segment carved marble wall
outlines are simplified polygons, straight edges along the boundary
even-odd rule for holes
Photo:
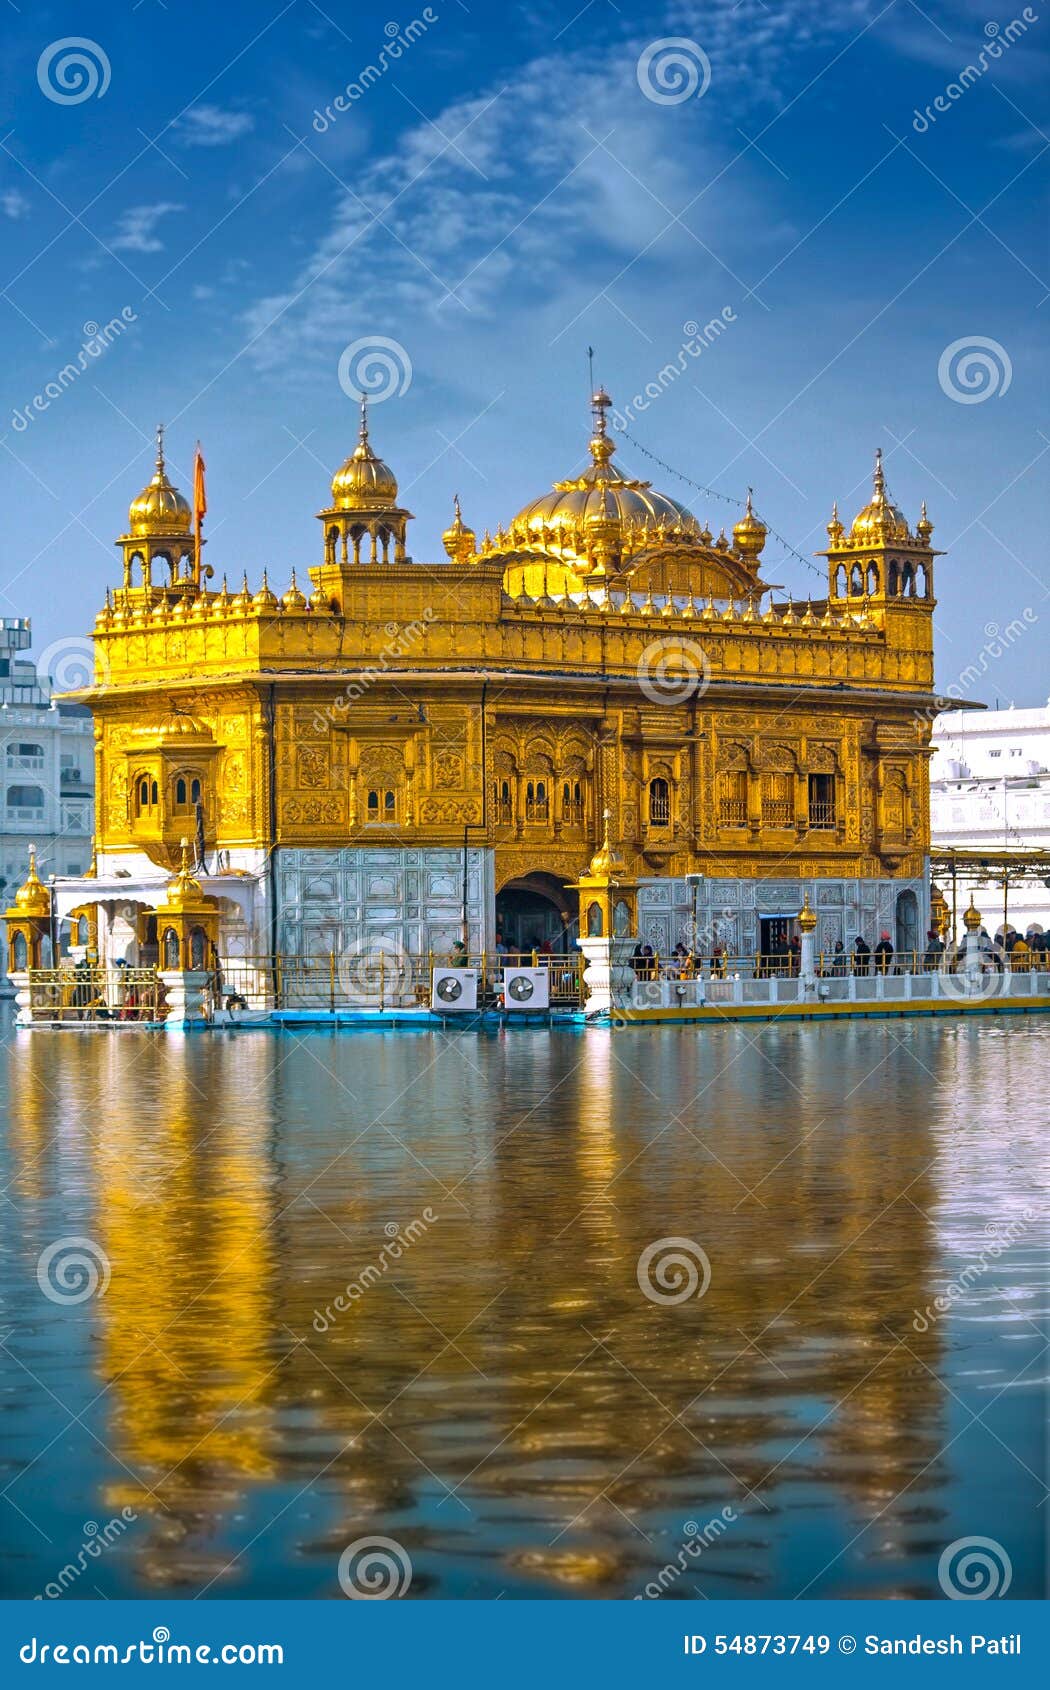
[[[462,932],[463,851],[442,848],[345,847],[337,850],[283,848],[277,858],[278,946],[285,955],[344,955],[382,949],[414,955],[446,954]],[[493,930],[495,901],[493,852],[470,847],[467,852],[467,908],[470,952],[480,951]]]
[[[639,896],[640,938],[664,956],[680,941],[691,945],[695,922],[701,951],[706,955],[715,943],[723,943],[730,954],[749,956],[760,950],[760,917],[798,911],[805,891],[818,916],[817,952],[831,953],[840,938],[848,950],[859,933],[873,946],[885,929],[897,943],[897,909],[899,896],[910,889],[918,903],[918,944],[921,948],[930,923],[928,878],[881,880],[720,879],[704,878],[700,880],[694,900],[694,886],[683,878],[642,881]]]

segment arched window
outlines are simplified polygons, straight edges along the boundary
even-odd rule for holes
[[[499,825],[509,825],[513,818],[513,810],[511,786],[509,779],[498,779],[494,785],[494,799],[496,814],[496,820]]]
[[[867,587],[868,593],[873,595],[878,593],[879,573],[877,565],[873,562],[868,564],[867,577]]]
[[[899,566],[896,560],[890,562],[889,571],[889,581],[888,588],[889,596],[896,597],[899,591]]]
[[[11,965],[12,971],[19,972],[25,971],[28,965],[28,953],[26,935],[21,932],[16,932],[13,937],[11,949]]]
[[[920,563],[917,568],[915,577],[916,585],[916,595],[925,599],[929,597],[929,577],[925,564]]]
[[[834,593],[836,597],[844,597],[846,592],[847,576],[845,565],[839,564],[836,568],[834,574]]]
[[[370,789],[367,796],[367,805],[368,821],[373,822],[385,821],[389,822],[396,819],[396,793],[391,789]]]
[[[202,795],[202,784],[199,778],[194,778],[191,783],[190,796],[191,802],[195,804],[201,801]]]
[[[852,567],[850,575],[850,596],[862,596],[864,589],[864,573],[862,567],[859,563],[855,563]]]
[[[159,792],[157,779],[153,779],[150,784],[150,802],[151,806],[156,807],[159,801]]]
[[[747,825],[747,773],[743,770],[729,770],[721,773],[719,777],[719,821],[721,827],[743,827]]]
[[[658,777],[650,780],[648,791],[649,825],[653,827],[666,827],[670,825],[671,817],[669,782],[664,778]]]
[[[190,967],[195,970],[204,969],[206,965],[206,938],[203,928],[195,927],[191,930],[190,939]]]
[[[182,808],[186,807],[187,801],[187,785],[186,781],[183,777],[179,777],[176,781],[175,786],[175,802],[177,807]]]
[[[579,780],[564,782],[562,791],[563,819],[569,825],[582,825],[584,818],[584,810],[582,786]]]
[[[901,596],[914,597],[915,588],[914,571],[913,566],[909,563],[903,566],[900,584]]]
[[[384,794],[384,810],[386,818],[390,819],[393,815],[395,811],[396,805],[395,795],[393,791],[388,789]]]
[[[589,937],[602,937],[602,914],[601,907],[597,902],[593,902],[588,906],[587,915],[587,931]]]
[[[788,773],[772,772],[763,774],[761,778],[761,810],[763,827],[780,830],[794,826],[793,776]]]
[[[378,820],[379,812],[379,792],[375,789],[369,789],[367,796],[367,808],[369,820]]]
[[[546,783],[542,780],[529,781],[526,786],[526,821],[533,822],[547,822],[549,815],[549,803]]]
[[[179,941],[175,929],[169,928],[164,931],[162,946],[163,966],[169,970],[176,970],[180,968]]]

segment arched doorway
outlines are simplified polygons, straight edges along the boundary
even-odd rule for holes
[[[920,951],[919,916],[918,903],[915,892],[910,889],[905,889],[898,895],[896,903],[896,951],[906,953],[914,953]]]
[[[509,880],[496,894],[496,935],[504,939],[513,951],[528,953],[548,943],[557,955],[567,954],[574,949],[577,935],[577,898],[554,874],[535,872]]]

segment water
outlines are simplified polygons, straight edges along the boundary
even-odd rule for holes
[[[7,1090],[0,1323],[3,1334],[3,1590],[8,1595],[338,1597],[342,1550],[376,1533],[394,1540],[413,1567],[410,1597],[813,1596],[937,1596],[941,1550],[963,1536],[994,1538],[1011,1559],[1013,1597],[1043,1593],[1047,1292],[1041,1230],[1050,1022],[1022,1019],[463,1034],[234,1033],[189,1037],[69,1032],[10,1036],[0,1059]],[[641,1252],[664,1239],[685,1239],[698,1289],[705,1294],[654,1302],[638,1285]],[[85,1239],[109,1286],[79,1302],[51,1300],[88,1282],[37,1283],[40,1253],[67,1238]],[[669,1265],[662,1290],[691,1289]]]

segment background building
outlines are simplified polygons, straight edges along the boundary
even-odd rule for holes
[[[603,835],[603,812],[640,888],[641,936],[665,953],[678,941],[749,955],[787,943],[807,888],[822,948],[887,931],[901,950],[921,950],[928,921],[928,746],[933,715],[934,558],[925,507],[913,530],[892,501],[877,457],[870,499],[848,528],[831,513],[825,596],[795,601],[759,574],[767,529],[749,505],[728,536],[617,465],[606,423],[609,395],[595,394],[591,439],[572,473],[480,541],[456,506],[441,564],[413,561],[395,473],[374,453],[365,417],[357,446],[334,476],[306,596],[295,577],[279,598],[269,583],[218,584],[196,551],[188,502],[170,483],[160,449],[154,477],[130,507],[120,583],[95,622],[96,684],[82,693],[96,719],[97,878],[60,884],[60,911],[95,904],[105,954],[153,961],[156,907],[184,836],[194,842],[202,886],[220,903],[220,953],[297,956],[446,952],[461,937],[472,952],[491,948],[498,931],[517,944],[571,944],[579,914],[572,887]]]
[[[941,715],[934,730],[931,769],[931,829],[933,845],[978,850],[991,847],[1050,849],[1050,705],[1033,708],[979,712],[953,711]],[[1009,920],[1019,933],[1050,926],[1050,888],[1036,879],[1026,879],[1009,893]],[[976,902],[987,912],[989,932],[993,930],[992,912],[1003,909],[1002,886],[984,885],[975,890]]]
[[[35,841],[41,877],[82,875],[89,869],[92,854],[94,762],[93,730],[90,712],[82,705],[53,699],[50,679],[41,676],[33,662],[20,655],[31,646],[31,625],[29,619],[0,618],[0,766],[4,778],[0,812],[0,892],[6,901],[25,877],[28,844]],[[4,963],[0,959],[0,979],[4,978]]]

